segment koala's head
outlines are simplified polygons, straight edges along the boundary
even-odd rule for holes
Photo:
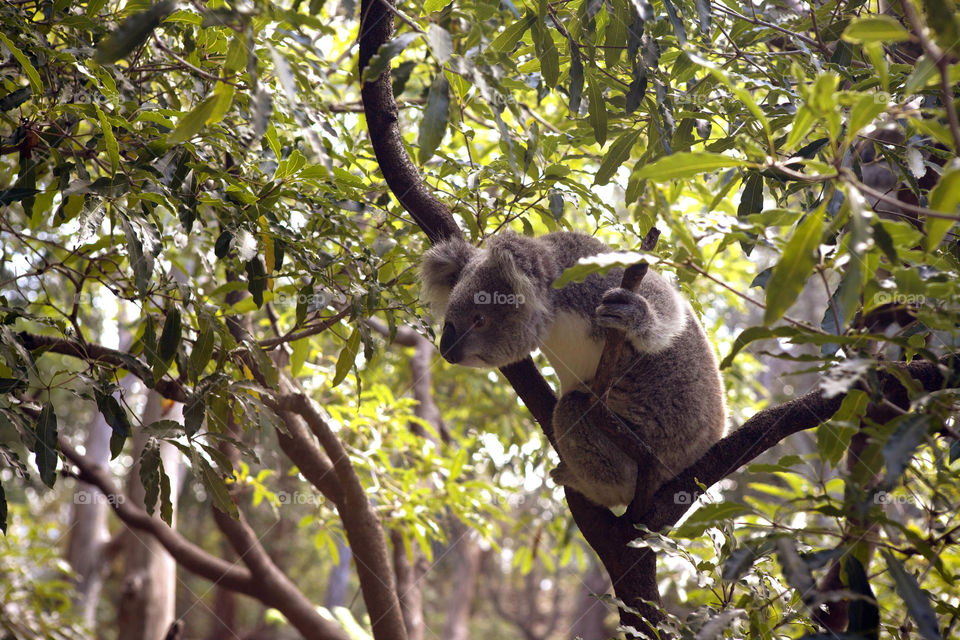
[[[447,361],[468,366],[486,368],[500,367],[522,359],[535,349],[551,319],[548,288],[555,276],[555,263],[549,248],[537,240],[505,232],[489,240],[486,249],[478,249],[458,238],[445,241],[429,250],[424,256],[421,264],[422,298],[429,303],[434,314],[443,316],[443,328],[439,349]]]

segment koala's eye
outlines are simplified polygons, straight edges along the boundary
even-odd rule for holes
[[[476,314],[473,322],[474,328],[481,328],[485,326],[487,319],[485,315],[481,314]]]

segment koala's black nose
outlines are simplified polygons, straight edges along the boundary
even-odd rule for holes
[[[446,322],[444,326],[440,341],[439,348],[442,356],[449,362],[454,364],[462,359],[462,349],[459,345],[459,342],[456,330],[452,323]]]

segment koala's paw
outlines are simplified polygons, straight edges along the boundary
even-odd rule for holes
[[[570,469],[565,463],[561,461],[558,466],[550,471],[550,476],[554,483],[558,485],[569,486],[573,486],[577,484],[577,479]]]
[[[637,332],[639,328],[643,326],[648,317],[648,306],[643,297],[631,291],[621,288],[615,288],[607,291],[603,296],[600,304],[595,311],[597,323],[602,327],[616,329],[629,333]]]

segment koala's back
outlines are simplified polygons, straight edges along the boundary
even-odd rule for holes
[[[652,482],[657,485],[677,475],[696,460],[724,435],[726,427],[726,414],[723,387],[715,356],[703,330],[691,309],[686,307],[687,320],[684,328],[667,349],[656,353],[639,353],[627,344],[616,368],[617,372],[608,397],[608,404],[613,411],[628,421],[658,459],[657,469],[652,471]]]
[[[609,408],[629,422],[660,462],[647,481],[657,485],[681,472],[725,434],[726,416],[723,387],[715,355],[702,327],[689,305],[665,278],[651,269],[641,283],[638,293],[649,300],[675,299],[682,307],[683,328],[669,338],[669,346],[653,353],[639,351],[630,344],[625,344],[608,398]],[[605,292],[620,285],[623,270],[615,269],[603,276],[592,275],[582,282],[551,290],[554,308],[590,318],[589,333],[576,338],[602,348],[605,333],[596,325],[594,312]],[[611,251],[603,242],[584,234],[560,232],[541,237],[552,249],[560,273],[583,257]],[[582,349],[582,344],[570,345],[570,349]]]

